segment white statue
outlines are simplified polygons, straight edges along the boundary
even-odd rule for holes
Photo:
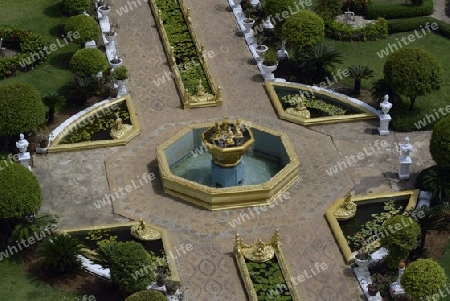
[[[400,156],[403,157],[408,157],[410,153],[411,152],[413,151],[413,147],[409,142],[409,137],[407,137],[405,138],[405,142],[404,144],[400,144]]]
[[[24,134],[20,134],[20,140],[16,142],[16,146],[19,150],[21,154],[25,153],[26,152],[29,145],[28,141],[25,139],[24,138]]]
[[[380,105],[380,106],[382,110],[383,114],[388,114],[389,111],[392,107],[392,103],[390,103],[388,102],[389,96],[387,94],[384,96],[384,100]]]

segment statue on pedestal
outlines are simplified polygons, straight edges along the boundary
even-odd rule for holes
[[[380,105],[380,106],[382,110],[383,114],[388,114],[389,111],[392,107],[392,103],[390,103],[388,102],[389,96],[386,94],[383,101]]]
[[[409,141],[409,137],[407,137],[405,138],[405,142],[404,144],[400,144],[400,156],[403,157],[409,157],[410,152],[414,151],[413,150],[413,146],[412,146]]]
[[[337,220],[347,220],[355,216],[357,206],[351,199],[352,196],[350,192],[344,199],[343,204],[342,202],[336,210],[334,214]]]
[[[132,236],[140,240],[150,241],[151,240],[156,240],[161,238],[161,233],[155,230],[148,228],[142,218],[140,218],[138,224],[131,227],[131,232]]]
[[[21,155],[22,154],[26,152],[29,145],[29,142],[24,138],[24,134],[21,133],[19,137],[20,137],[19,141],[16,142],[16,146],[19,150]]]
[[[116,118],[114,122],[114,125],[112,126],[110,134],[112,138],[117,139],[118,139],[125,135],[126,133],[132,129],[132,126],[128,124],[123,124],[122,119],[121,117],[120,119],[119,113],[116,112],[115,114]]]

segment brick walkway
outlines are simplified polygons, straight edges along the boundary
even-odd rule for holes
[[[396,176],[399,167],[395,144],[403,142],[405,135],[393,133],[384,137],[373,135],[379,121],[363,122],[318,126],[309,129],[278,119],[263,86],[263,82],[243,40],[240,36],[233,16],[225,0],[191,0],[186,4],[191,8],[196,32],[207,51],[214,51],[216,57],[209,59],[213,75],[223,90],[224,107],[183,110],[173,81],[157,86],[153,81],[170,71],[148,3],[141,1],[143,5],[122,16],[115,16],[121,28],[118,41],[125,63],[131,70],[132,79],[129,88],[136,107],[142,131],[140,135],[124,147],[47,155],[35,159],[35,172],[43,187],[45,200],[42,210],[60,214],[60,227],[67,228],[118,222],[140,218],[169,230],[172,247],[178,249],[181,244],[191,243],[194,249],[183,256],[177,262],[183,284],[189,288],[190,301],[209,301],[213,300],[244,301],[246,297],[232,254],[235,232],[239,231],[245,243],[252,243],[259,237],[265,240],[279,227],[284,251],[294,278],[316,262],[326,262],[328,269],[298,285],[307,300],[339,301],[360,300],[360,291],[350,269],[345,265],[337,245],[324,217],[325,210],[338,198],[353,190],[357,195],[408,189],[413,187],[415,173],[432,164],[428,150],[429,132],[407,133],[416,150],[413,154],[412,179],[408,181],[399,181]],[[228,222],[248,211],[242,210],[211,212],[188,205],[163,193],[158,179],[125,195],[110,206],[95,207],[93,203],[127,185],[145,172],[157,173],[155,148],[188,124],[222,119],[226,115],[241,118],[286,133],[294,147],[301,163],[299,184],[290,189],[290,199],[234,228]],[[325,170],[383,139],[389,144],[388,148],[378,149],[365,159],[331,176]],[[113,11],[126,4],[127,0],[115,0]]]

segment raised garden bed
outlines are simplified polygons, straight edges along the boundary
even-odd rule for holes
[[[220,94],[220,87],[216,87],[214,83],[206,61],[204,55],[204,47],[200,45],[191,25],[190,11],[184,5],[184,1],[158,0],[150,0],[150,5],[156,20],[163,43],[174,77],[180,95],[185,109],[199,107],[219,106],[223,103]],[[194,64],[193,60],[198,60]]]

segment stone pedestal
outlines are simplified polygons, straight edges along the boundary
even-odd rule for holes
[[[400,170],[398,174],[400,180],[408,180],[410,175],[409,174],[409,168],[412,162],[411,158],[409,157],[401,157],[399,158],[400,164]]]
[[[31,171],[30,161],[31,157],[30,152],[19,153],[19,160],[21,164],[22,165],[27,168]]]
[[[233,167],[223,167],[217,164],[212,160],[211,163],[211,167],[212,179],[213,185],[219,188],[222,187],[227,187],[236,186],[242,184],[244,177],[244,162],[241,158],[241,162],[237,165]]]
[[[279,59],[285,59],[289,58],[288,52],[287,51],[285,47],[285,42],[283,39],[282,43],[280,51],[279,49],[277,53]]]
[[[96,42],[93,40],[89,41],[85,43],[85,48],[97,48]]]
[[[378,129],[379,135],[381,136],[390,134],[389,133],[389,123],[391,120],[392,119],[390,115],[388,114],[383,114],[379,115],[380,122],[380,126]]]

